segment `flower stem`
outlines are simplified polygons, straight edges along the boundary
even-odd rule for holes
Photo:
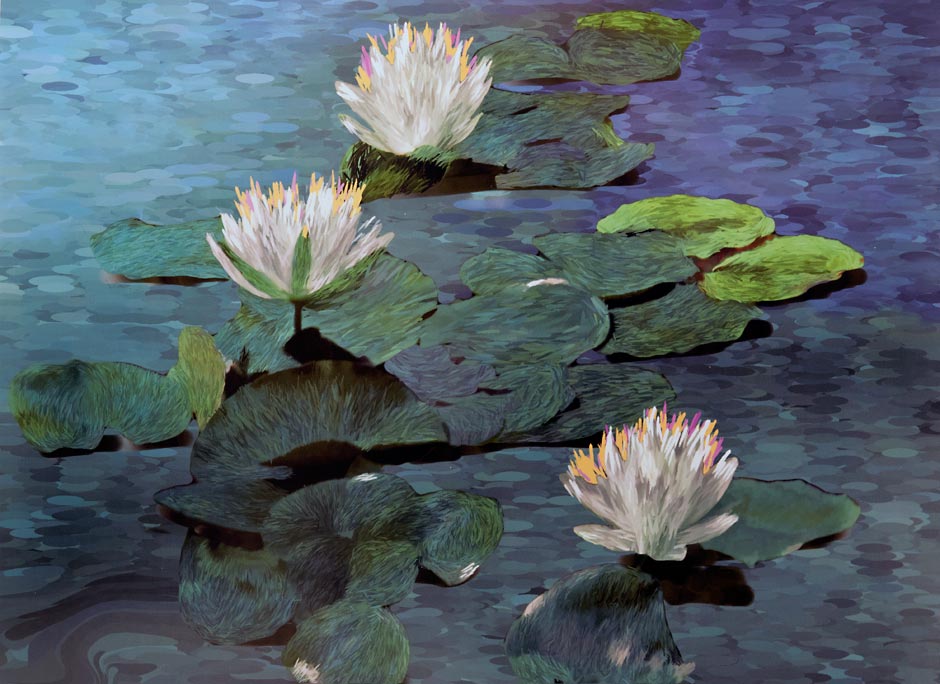
[[[303,302],[294,302],[294,333],[295,335],[300,333],[302,329],[302,318]]]

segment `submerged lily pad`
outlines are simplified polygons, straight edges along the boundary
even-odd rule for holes
[[[647,12],[631,10],[620,10],[616,11],[589,14],[578,18],[576,24],[577,29],[591,28],[600,29],[615,29],[621,31],[638,32],[668,40],[674,43],[683,50],[700,38],[700,31],[688,21],[668,17],[654,12]]]
[[[291,619],[297,598],[293,588],[287,578],[285,565],[275,556],[264,550],[251,551],[207,540],[190,531],[181,551],[179,596],[181,616],[196,632],[213,643],[238,644],[268,637]]]
[[[661,230],[681,239],[685,255],[705,258],[725,248],[737,248],[749,245],[759,238],[774,232],[774,221],[763,213],[759,208],[729,200],[685,195],[671,195],[650,198],[623,205],[614,212],[598,222],[597,229],[599,233],[633,233],[651,230]]]
[[[258,471],[257,466],[283,457],[290,466],[314,466],[322,459],[328,459],[337,442],[363,450],[386,446],[445,441],[443,426],[431,408],[420,401],[394,377],[380,369],[364,368],[347,361],[319,361],[302,367],[264,376],[243,387],[225,402],[196,441],[192,452],[191,469],[196,478],[216,479],[228,476],[242,477]]]
[[[128,363],[71,361],[62,365],[42,364],[29,367],[14,376],[9,396],[11,410],[28,442],[43,453],[61,448],[94,449],[109,426],[135,443],[146,444],[165,440],[184,432],[195,414],[202,425],[206,422],[221,402],[225,371],[224,359],[215,349],[211,336],[200,328],[185,328],[180,334],[178,363],[165,375]]]
[[[705,517],[727,512],[738,514],[739,520],[722,535],[702,544],[704,548],[720,552],[752,566],[758,562],[773,559],[795,551],[808,542],[842,532],[852,527],[860,514],[860,506],[848,496],[826,492],[803,480],[764,481],[746,478],[735,478],[721,500]]]
[[[400,684],[406,676],[410,654],[410,647],[403,627],[397,618],[384,608],[373,607],[363,602],[343,599],[320,610],[299,624],[296,632],[284,649],[281,660],[291,669],[296,681],[318,684]]]
[[[710,272],[705,274],[701,287],[713,299],[750,302],[784,300],[799,296],[815,285],[838,279],[846,271],[861,268],[864,264],[863,256],[847,245],[836,240],[811,235],[777,236],[752,249],[732,255],[722,261]]]
[[[121,220],[108,226],[104,230],[91,237],[91,245],[95,256],[106,271],[124,276],[131,279],[142,279],[158,277],[185,276],[204,279],[226,279],[227,275],[212,254],[206,239],[206,234],[211,232],[217,240],[221,240],[222,225],[219,216],[214,218],[169,225],[154,225],[135,218]]]
[[[426,321],[421,333],[421,345],[446,344],[451,354],[490,364],[567,364],[584,352],[601,344],[609,331],[609,318],[606,306],[600,300],[581,289],[561,284],[544,284],[530,287],[524,286],[509,287],[493,294],[481,295],[438,308],[434,315]]]
[[[589,437],[602,431],[604,426],[632,423],[646,408],[673,400],[676,395],[665,377],[657,373],[628,364],[594,364],[574,366],[568,369],[569,381],[577,399],[570,407],[542,426],[523,432],[500,436],[500,440],[509,443],[546,443],[565,442]]]
[[[506,650],[513,671],[525,684],[544,684],[548,682],[596,682],[600,684],[620,684],[626,682],[649,684],[677,684],[685,679],[695,666],[683,662],[666,620],[663,596],[657,582],[646,574],[620,565],[605,565],[579,571],[556,582],[547,592],[536,597],[513,623],[506,638]]]
[[[708,343],[732,341],[739,338],[750,321],[764,316],[759,308],[738,302],[712,300],[695,285],[679,285],[663,297],[637,305],[611,309],[612,331],[610,338],[599,350],[606,354],[625,353],[637,357],[650,357],[673,353],[682,353]]]
[[[336,294],[316,307],[308,307],[303,310],[303,326],[317,328],[319,333],[355,356],[365,357],[375,364],[381,363],[416,343],[422,319],[437,306],[437,289],[432,280],[410,263],[383,253],[356,287]],[[239,359],[245,352],[248,357],[248,372],[275,371],[293,366],[297,363],[284,352],[284,345],[294,336],[293,307],[282,302],[261,299],[241,291],[242,308],[217,334],[218,347],[230,358]]]

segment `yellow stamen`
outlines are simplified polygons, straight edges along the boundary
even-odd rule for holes
[[[423,34],[427,47],[431,47],[433,35],[433,31],[426,22],[425,30],[424,28]]]

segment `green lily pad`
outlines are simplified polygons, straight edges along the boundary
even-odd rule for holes
[[[197,328],[185,328],[180,335],[178,363],[165,375],[127,363],[71,361],[63,365],[41,364],[32,366],[18,373],[13,379],[9,396],[11,410],[29,443],[43,453],[61,448],[94,449],[109,426],[139,445],[166,440],[185,431],[195,412],[201,424],[205,423],[221,402],[225,371],[224,360],[214,347],[211,336]]]
[[[811,235],[777,236],[752,249],[734,254],[723,260],[710,272],[705,274],[701,287],[713,299],[747,302],[784,300],[799,296],[815,285],[838,279],[846,271],[861,268],[864,264],[863,256],[847,245],[836,240]]]
[[[685,195],[672,195],[650,198],[623,205],[613,213],[598,222],[597,229],[599,233],[613,233],[622,232],[633,233],[651,230],[664,231],[682,240],[686,256],[705,258],[725,248],[737,248],[749,245],[759,238],[771,234],[774,230],[774,221],[763,213],[759,208],[729,200]]]
[[[665,377],[657,373],[628,364],[593,364],[574,366],[568,369],[569,382],[578,400],[573,405],[542,426],[523,432],[500,436],[500,441],[510,443],[547,443],[566,442],[594,436],[601,432],[605,425],[631,424],[646,408],[675,399],[675,393]]]
[[[606,337],[609,329],[609,315],[603,302],[580,289],[564,285],[545,284],[531,287],[523,286],[509,287],[490,295],[480,295],[439,308],[425,323],[421,335],[421,345],[446,344],[451,355],[473,359],[488,364],[567,364],[584,352],[600,345]]]
[[[681,281],[698,272],[696,265],[683,254],[681,242],[673,237],[660,232],[649,232],[638,235],[607,235],[596,233],[556,233],[534,238],[533,243],[546,258],[560,267],[569,281],[586,289],[598,297],[608,297],[636,293],[660,283]]]
[[[194,444],[190,468],[198,479],[242,478],[279,458],[290,466],[313,466],[330,457],[338,442],[366,451],[377,447],[445,441],[443,426],[431,408],[420,401],[394,377],[380,369],[364,368],[348,361],[319,361],[302,367],[264,376],[245,386],[225,401]]]
[[[296,681],[320,684],[401,684],[407,673],[410,649],[403,626],[387,609],[374,607],[360,601],[342,600],[320,610],[298,624],[297,630],[282,652],[282,662],[291,669]]]
[[[567,367],[560,365],[524,365],[505,368],[498,377],[483,384],[484,389],[510,391],[503,408],[503,417],[502,434],[511,434],[535,428],[547,422],[572,402],[575,396],[568,382]],[[494,441],[499,441],[498,435]]]
[[[410,263],[383,253],[356,287],[336,294],[327,301],[315,307],[306,307],[303,311],[303,326],[317,328],[319,333],[356,356],[365,357],[375,364],[381,363],[416,343],[422,319],[437,306],[437,289],[432,280]],[[218,347],[230,358],[240,359],[244,351],[248,356],[248,372],[273,371],[295,366],[296,362],[282,350],[294,334],[293,307],[277,301],[261,299],[241,291],[242,308],[217,334]]]
[[[477,391],[481,383],[496,378],[496,373],[492,367],[470,359],[453,360],[446,348],[441,346],[414,346],[399,353],[385,363],[385,369],[397,377],[423,401],[427,402],[471,395]]]
[[[717,342],[733,341],[739,338],[750,321],[763,317],[762,311],[754,306],[738,302],[712,300],[695,285],[679,285],[664,297],[633,306],[611,309],[612,331],[610,338],[599,350],[606,354],[623,353],[642,358],[674,353],[683,353],[702,345]]]
[[[420,551],[416,545],[406,541],[377,539],[360,541],[355,545],[350,562],[349,581],[346,590],[346,598],[364,602],[373,606],[388,606],[403,600],[410,594],[418,574]]]
[[[666,619],[663,595],[658,583],[651,577],[634,569],[612,564],[582,570],[559,580],[546,592],[535,598],[512,624],[506,639],[506,651],[513,671],[525,684],[543,684],[547,682],[596,682],[600,684],[619,684],[626,682],[649,684],[679,684],[694,669],[691,663],[684,664]]]
[[[227,275],[212,254],[206,239],[206,234],[211,232],[217,240],[221,240],[222,225],[219,216],[214,218],[169,225],[154,225],[135,218],[121,220],[108,226],[104,230],[91,237],[91,244],[94,254],[104,270],[133,279],[160,277],[185,276],[203,279],[226,279]]]
[[[638,32],[649,35],[653,35],[673,42],[681,49],[685,49],[700,38],[700,31],[690,23],[684,20],[670,18],[654,12],[646,12],[630,10],[596,13],[577,18],[576,29],[592,28],[599,29],[613,29],[630,32]]]
[[[453,398],[434,402],[433,407],[446,426],[449,444],[456,446],[477,445],[487,442],[499,433],[503,427],[508,397],[504,395],[491,395],[484,392],[480,392],[470,396]]]
[[[182,618],[198,633],[212,643],[239,644],[268,637],[291,619],[297,598],[292,586],[287,579],[285,564],[265,550],[251,551],[207,540],[189,532],[181,552],[179,598]]]
[[[791,553],[810,541],[842,532],[852,527],[860,514],[860,506],[848,496],[826,492],[803,480],[764,481],[746,478],[735,478],[720,501],[705,517],[710,517],[719,513],[732,512],[738,515],[738,521],[722,535],[702,544],[704,548],[728,555],[750,566]]]
[[[476,295],[497,294],[508,286],[524,285],[529,282],[551,278],[565,278],[566,276],[558,266],[539,256],[499,247],[493,247],[465,261],[460,270],[460,278]]]
[[[156,493],[154,499],[156,503],[191,520],[232,530],[255,533],[259,532],[273,505],[286,495],[285,491],[264,480],[231,480],[201,481],[165,489]]]

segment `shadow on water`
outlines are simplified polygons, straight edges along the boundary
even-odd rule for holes
[[[193,433],[187,430],[174,437],[159,442],[143,444],[135,444],[121,435],[113,434],[105,434],[99,443],[92,449],[61,448],[51,452],[38,452],[42,457],[50,459],[68,458],[76,456],[85,456],[97,453],[112,453],[124,451],[143,451],[168,448],[177,448],[191,446],[195,440]]]
[[[718,564],[719,562],[733,560],[728,556],[694,545],[689,547],[686,558],[681,561],[657,561],[641,555],[628,555],[621,558],[620,563],[626,567],[642,570],[659,581],[666,602],[672,605],[693,603],[726,606],[748,606],[754,601],[754,592],[747,582],[743,570],[739,567]]]
[[[839,279],[814,286],[801,296],[781,301],[761,302],[759,306],[772,307],[824,299],[837,292],[859,286],[867,282],[867,272],[863,269],[854,269],[843,273]]]

